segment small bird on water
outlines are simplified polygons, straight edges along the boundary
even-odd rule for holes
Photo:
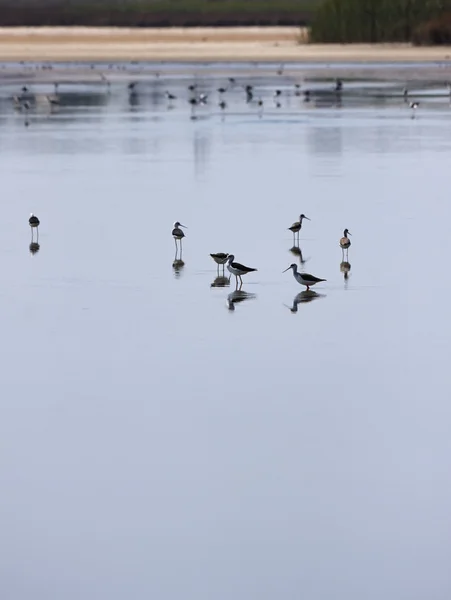
[[[176,249],[177,247],[177,240],[179,240],[181,245],[182,240],[185,236],[184,232],[182,231],[181,227],[185,228],[187,227],[183,225],[178,221],[173,224],[173,226],[172,235],[175,241]]]
[[[37,242],[39,239],[39,230],[38,228],[40,224],[39,218],[32,213],[31,212],[29,219],[29,224],[31,228],[32,236],[32,243],[33,241],[33,232],[35,228],[37,232]]]
[[[318,278],[310,274],[306,273],[302,273],[298,272],[298,266],[294,263],[282,272],[284,273],[290,269],[292,269],[294,277],[299,284],[306,286],[308,292],[310,287],[317,284],[317,283],[327,281],[324,279]]]
[[[411,117],[414,118],[415,118],[415,113],[419,106],[419,102],[411,102],[409,105],[409,106],[411,110]]]
[[[224,265],[227,261],[228,257],[228,253],[224,253],[220,252],[221,253],[211,253],[210,255],[213,259],[218,265]]]
[[[344,250],[348,251],[349,248],[351,244],[351,242],[348,237],[348,235],[352,235],[347,228],[346,230],[345,228],[343,237],[341,238],[339,243],[344,255]]]
[[[219,274],[219,266],[222,265],[223,271],[224,274],[225,264],[229,256],[228,253],[224,253],[220,252],[221,253],[211,253],[210,255],[217,265],[217,270]]]
[[[299,217],[299,221],[294,223],[288,228],[293,233],[294,239],[297,232],[298,236],[298,241],[299,239],[299,233],[302,227],[302,223],[304,219],[311,220],[303,214],[302,213]]]
[[[235,256],[231,254],[227,259],[227,268],[231,274],[235,275],[237,286],[238,284],[238,277],[242,286],[242,277],[240,276],[247,274],[251,272],[257,271],[257,269],[248,267],[236,262],[234,262]]]
[[[37,228],[40,224],[40,222],[37,216],[36,216],[32,213],[31,212],[29,220],[29,224],[31,228]]]

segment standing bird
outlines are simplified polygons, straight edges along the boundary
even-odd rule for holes
[[[221,110],[221,111],[223,114],[227,107],[227,105],[225,101],[223,101],[219,102],[219,105],[218,105]]]
[[[302,227],[302,223],[304,219],[311,220],[303,214],[301,214],[299,218],[299,221],[294,223],[288,228],[293,234],[294,241],[295,243],[296,233],[298,234],[297,238],[299,243],[299,233]]]
[[[419,102],[411,102],[409,105],[410,108],[412,112],[412,118],[416,117],[415,116],[415,113],[419,106]]]
[[[242,276],[251,272],[257,271],[257,269],[247,267],[241,264],[233,261],[235,259],[234,255],[229,255],[227,259],[227,268],[231,274],[235,275],[236,279],[236,284],[238,288],[238,277],[240,281],[240,288],[242,284]]]
[[[36,228],[40,225],[40,221],[37,216],[36,216],[32,213],[31,212],[29,220],[29,224],[31,228]]]
[[[327,281],[324,279],[318,278],[310,274],[306,273],[302,273],[298,272],[298,266],[293,262],[283,273],[291,269],[292,269],[294,277],[299,284],[306,286],[308,292],[310,287],[320,282]]]
[[[191,106],[191,119],[196,119],[195,109],[198,104],[199,104],[197,98],[193,97],[191,97],[188,102]]]
[[[31,212],[29,219],[29,224],[31,228],[32,236],[32,241],[33,239],[33,231],[36,227],[37,233],[37,241],[39,238],[39,230],[38,228],[40,224],[40,221],[37,216],[36,216],[32,213]]]
[[[179,240],[180,244],[180,248],[181,246],[182,240],[185,236],[184,232],[182,231],[181,227],[185,228],[187,227],[183,225],[178,221],[173,224],[173,226],[172,235],[175,241],[176,251],[177,249],[177,240]]]
[[[344,258],[344,251],[346,250],[348,254],[348,250],[351,244],[351,242],[348,237],[348,235],[352,235],[347,228],[346,230],[345,228],[343,236],[340,240],[339,244],[342,249],[343,256]]]
[[[229,254],[220,252],[221,253],[211,253],[210,255],[213,259],[218,265],[220,264],[222,265],[226,263],[229,256]]]
[[[218,273],[219,271],[219,265],[223,265],[223,270],[224,272],[224,267],[229,255],[227,254],[229,253],[225,253],[219,252],[221,253],[211,253],[210,255],[215,262],[218,266],[217,267]]]

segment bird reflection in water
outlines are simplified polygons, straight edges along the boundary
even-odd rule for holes
[[[185,265],[185,262],[180,258],[176,256],[172,264],[173,269],[175,277],[179,278]]]
[[[228,277],[224,275],[218,275],[211,284],[212,289],[213,288],[218,288],[229,287],[230,283],[230,277]]]
[[[340,272],[343,273],[344,280],[345,284],[345,287],[347,287],[350,272],[351,268],[351,264],[346,261],[344,261],[340,263]]]
[[[37,242],[31,242],[29,246],[29,250],[31,255],[33,256],[39,252],[40,248],[40,244]]]
[[[242,290],[238,289],[231,293],[227,297],[227,306],[229,310],[234,311],[235,309],[235,304],[256,298],[256,294],[252,293],[248,293]]]
[[[312,290],[306,290],[301,292],[294,297],[292,306],[284,305],[293,313],[297,313],[299,304],[311,302],[311,301],[325,297],[325,294],[320,294]]]
[[[302,250],[298,245],[294,245],[289,251],[295,256],[299,258],[299,262],[302,268],[302,266],[310,259],[304,259],[303,255]]]

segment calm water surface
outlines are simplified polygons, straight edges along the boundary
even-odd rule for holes
[[[241,80],[224,96],[229,106],[221,116],[215,89],[225,82],[211,75],[198,79],[200,91],[211,91],[210,103],[191,120],[186,88],[193,72],[144,81],[131,98],[125,84],[61,85],[61,106],[51,111],[42,95],[52,92],[52,86],[31,86],[38,99],[25,116],[11,105],[19,86],[3,85],[0,100],[0,158],[2,220],[0,301],[2,382],[0,433],[1,531],[0,594],[5,600],[178,599],[444,600],[451,595],[451,528],[449,360],[450,344],[449,298],[451,109],[443,90],[422,99],[415,119],[400,96],[403,85],[352,83],[338,100],[330,91],[332,83],[311,84],[319,93],[309,104],[294,96],[293,82],[278,78],[252,80],[265,105],[261,119],[255,103],[246,104]],[[245,277],[242,295],[234,294],[235,285],[215,287],[217,272],[209,252],[228,252],[259,271]],[[317,296],[298,296],[302,289],[285,269],[293,262],[328,281],[316,287]],[[175,262],[171,225],[178,219],[187,226],[182,265]],[[38,253],[30,254],[29,212],[41,218]],[[297,252],[287,227],[303,212],[308,216]],[[338,240],[346,226],[353,233],[348,265],[343,266]],[[163,94],[167,88],[179,97],[170,110]],[[271,98],[276,86],[283,90],[280,109]]]

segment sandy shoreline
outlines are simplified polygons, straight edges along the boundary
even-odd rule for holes
[[[432,63],[451,61],[451,48],[445,47],[426,48],[400,44],[368,45],[309,45],[302,42],[306,33],[297,28],[289,27],[254,28],[197,28],[143,29],[58,27],[54,28],[0,28],[0,61],[50,61],[54,62],[71,61],[123,61],[136,60],[176,62],[231,61],[285,62],[328,63],[351,62],[355,63],[378,62],[384,63],[399,62],[427,62]]]

